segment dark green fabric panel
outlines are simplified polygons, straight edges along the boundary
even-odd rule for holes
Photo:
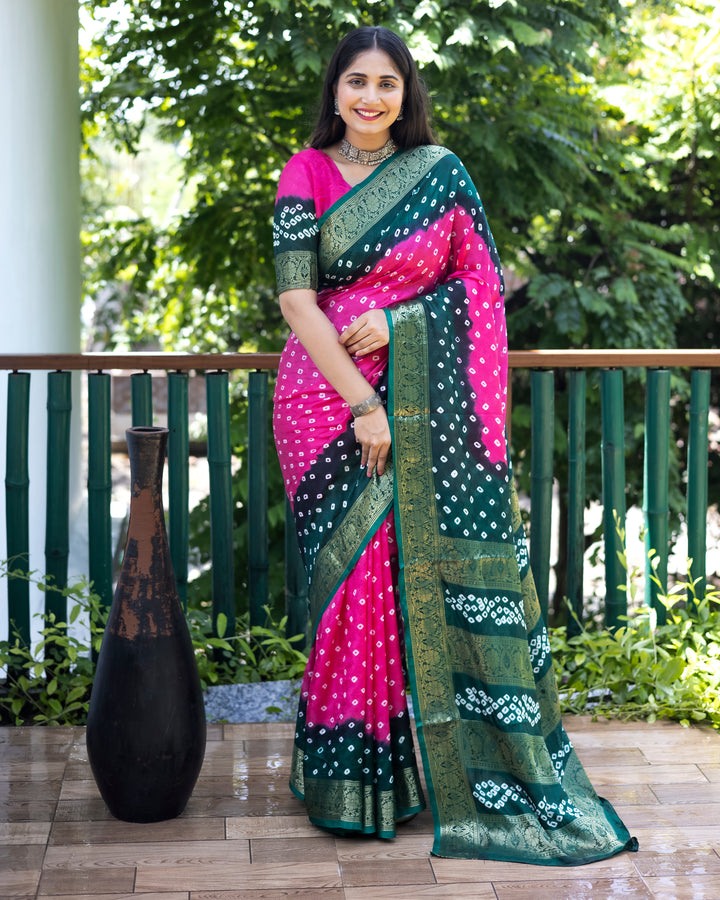
[[[390,387],[394,455],[396,524],[403,562],[400,585],[417,728],[435,825],[434,855],[494,859],[560,866],[590,862],[637,846],[610,805],[596,796],[562,726],[548,639],[529,567],[527,548],[511,471],[478,453],[457,409],[463,393],[445,372],[438,334],[450,337],[454,328],[443,323],[454,314],[436,294],[430,307],[421,302],[392,311]]]

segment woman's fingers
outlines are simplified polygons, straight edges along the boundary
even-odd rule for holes
[[[389,331],[385,313],[381,310],[371,310],[360,316],[344,330],[340,336],[340,341],[352,356],[363,356],[386,345],[389,341]]]
[[[367,474],[369,478],[376,470],[378,475],[382,475],[390,452],[391,442],[389,426],[384,408],[380,407],[364,416],[357,417],[354,421],[355,435],[361,446],[362,455],[361,460],[362,465],[367,467]]]
[[[388,460],[390,445],[383,445],[383,448],[370,447],[367,455],[367,476],[370,477],[376,470],[379,477],[384,473],[387,460]]]

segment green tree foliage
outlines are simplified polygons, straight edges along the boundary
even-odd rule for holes
[[[356,24],[387,24],[406,37],[433,97],[439,137],[461,155],[480,187],[502,256],[517,286],[508,304],[515,346],[668,346],[676,343],[675,326],[687,311],[686,286],[699,284],[706,306],[717,285],[717,154],[711,153],[717,138],[717,0],[691,0],[685,3],[641,2],[628,7],[614,0],[588,4],[567,0],[551,3],[498,0],[440,4],[437,0],[374,2],[315,0],[135,0],[119,5],[124,13],[107,19],[84,63],[84,104],[90,145],[98,130],[134,152],[149,121],[162,138],[177,147],[194,200],[183,214],[159,226],[143,215],[92,230],[97,252],[91,255],[90,288],[122,281],[126,323],[135,337],[159,334],[177,347],[277,346],[278,311],[274,302],[270,229],[278,170],[309,136],[323,67],[339,37]],[[85,0],[88,12],[100,19],[118,7],[118,0]]]
[[[523,272],[532,271],[537,239],[529,227],[537,214],[574,207],[589,178],[596,135],[603,130],[603,112],[591,90],[597,41],[619,42],[623,8],[614,0],[592,5],[566,0],[554,4],[505,1],[442,4],[433,0],[375,3],[262,0],[252,3],[217,0],[136,0],[124,5],[124,15],[109,19],[85,61],[85,119],[134,151],[148,120],[158,123],[160,136],[182,149],[186,179],[194,185],[193,206],[161,230],[146,217],[117,223],[103,233],[92,286],[123,281],[125,319],[139,338],[145,330],[177,345],[193,347],[198,340],[218,349],[252,342],[272,344],[279,321],[272,291],[271,214],[277,177],[284,162],[309,136],[323,67],[340,36],[358,24],[390,25],[408,39],[433,96],[439,137],[461,155],[479,183],[505,263]],[[110,0],[88,0],[88,9],[98,16],[118,5]]]

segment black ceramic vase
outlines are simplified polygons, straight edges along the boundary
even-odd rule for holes
[[[132,492],[126,549],[97,664],[89,708],[87,730],[88,757],[99,791],[113,816],[130,822],[150,822],[173,818],[183,812],[197,779],[205,755],[206,719],[201,688],[190,636],[177,590],[169,551],[162,501],[162,475],[168,435],[168,429],[135,427],[127,430]]]

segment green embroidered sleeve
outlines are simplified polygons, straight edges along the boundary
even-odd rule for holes
[[[318,287],[317,254],[309,250],[294,250],[275,254],[275,264],[278,293],[292,289],[307,288],[315,291]]]

